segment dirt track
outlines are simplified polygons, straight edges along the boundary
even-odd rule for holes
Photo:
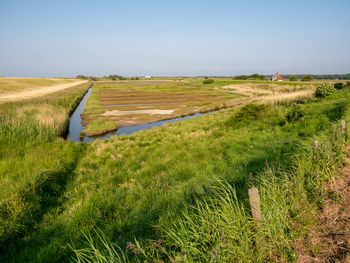
[[[78,81],[70,83],[61,84],[48,86],[26,91],[18,92],[10,94],[2,95],[0,95],[0,102],[15,101],[28,99],[42,96],[59,91],[73,87],[87,82],[87,81],[83,80],[85,81]]]

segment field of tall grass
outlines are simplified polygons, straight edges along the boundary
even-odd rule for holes
[[[344,119],[350,121],[349,103],[350,89],[341,90],[326,98],[312,98],[295,103],[280,103],[276,105],[252,104],[140,132],[130,136],[113,137],[105,141],[98,140],[89,144],[68,143],[57,137],[63,133],[67,120],[67,115],[86,90],[86,85],[78,89],[69,89],[50,99],[45,97],[32,102],[12,103],[1,105],[0,130],[1,134],[0,165],[0,262],[65,262],[73,260],[80,262],[235,262],[296,261],[293,240],[302,237],[314,223],[316,211],[321,207],[325,193],[322,186],[326,181],[335,176],[342,159],[342,149],[347,137],[339,131],[339,120]],[[261,197],[262,221],[258,224],[252,220],[247,193],[251,186],[258,187]],[[312,145],[314,140],[318,140],[319,146],[316,150]]]
[[[63,138],[67,130],[68,118],[71,112],[80,100],[89,85],[85,84],[73,88],[29,101],[5,103],[0,104],[0,216],[0,261],[4,260],[4,255],[17,247],[36,226],[43,218],[46,212],[57,205],[60,201],[65,185],[76,165],[78,159],[84,147],[65,142]]]

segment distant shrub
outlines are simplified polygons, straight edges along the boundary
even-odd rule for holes
[[[255,73],[256,74],[248,75],[242,75],[236,76],[232,79],[237,80],[249,80],[247,79],[254,80],[266,80],[265,76]]]
[[[330,95],[335,92],[335,89],[330,85],[326,83],[321,85],[316,88],[315,97],[322,98],[324,98]]]
[[[305,112],[303,111],[299,105],[294,105],[290,111],[288,111],[285,117],[288,122],[293,122],[297,121],[301,119],[305,116]]]
[[[349,87],[350,87],[350,81],[347,81],[346,86]]]
[[[210,84],[214,83],[214,80],[212,79],[205,79],[203,82],[203,84]]]
[[[261,105],[255,104],[247,104],[247,105],[243,107],[236,113],[235,118],[236,121],[245,121],[260,119],[267,110],[269,108],[268,105],[262,104]]]
[[[313,78],[311,76],[307,75],[305,77],[304,75],[301,79],[301,81],[311,81]]]
[[[296,81],[298,79],[294,76],[291,76],[289,79],[289,81]]]
[[[335,83],[334,86],[335,89],[339,90],[343,89],[344,84],[342,83]]]

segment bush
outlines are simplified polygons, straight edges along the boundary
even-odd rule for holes
[[[324,98],[330,95],[335,92],[335,89],[330,85],[325,83],[321,85],[316,88],[315,97],[322,98]]]
[[[203,82],[203,84],[210,84],[214,83],[214,80],[212,79],[205,79]]]
[[[311,76],[307,75],[303,77],[302,76],[301,81],[311,81],[313,78]]]
[[[289,79],[289,81],[297,81],[297,78],[295,76],[291,76]]]
[[[286,120],[289,122],[293,122],[297,121],[301,119],[305,116],[305,112],[303,111],[299,105],[294,105],[290,111],[286,114]]]
[[[339,90],[343,89],[343,83],[335,83],[334,86],[335,89]]]
[[[235,118],[236,121],[243,121],[256,120],[261,118],[268,109],[269,108],[267,105],[263,104],[259,105],[255,104],[247,104],[247,105],[243,107],[236,113]]]
[[[346,86],[349,87],[350,87],[350,81],[347,81]]]

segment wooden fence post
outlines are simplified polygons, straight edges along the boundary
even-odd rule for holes
[[[345,120],[341,120],[340,123],[341,134],[344,135],[347,133],[347,129],[346,122]]]
[[[254,220],[258,222],[262,221],[261,220],[261,215],[260,202],[260,198],[259,193],[257,188],[252,188],[248,190],[249,198],[251,209],[252,215]]]

